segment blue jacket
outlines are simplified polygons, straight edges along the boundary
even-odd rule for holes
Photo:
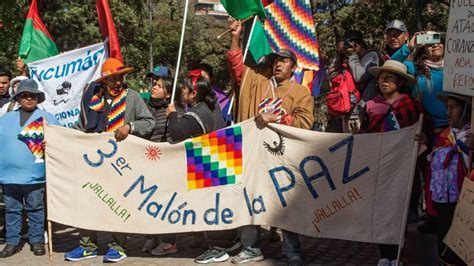
[[[5,184],[32,184],[45,183],[45,166],[44,162],[40,163],[35,163],[36,158],[25,143],[18,139],[18,134],[33,121],[43,116],[50,124],[59,125],[54,116],[40,109],[36,109],[23,127],[20,124],[20,113],[18,110],[9,112],[0,119],[0,183]]]
[[[445,128],[448,124],[446,110],[446,105],[436,97],[436,95],[443,92],[443,69],[430,69],[431,79],[431,93],[429,88],[429,84],[425,76],[418,73],[417,72],[413,61],[403,61],[410,55],[410,50],[405,43],[400,49],[392,55],[391,59],[402,62],[407,66],[408,72],[416,77],[418,83],[418,87],[421,93],[421,101],[423,105],[432,118],[436,128]],[[412,92],[416,93],[416,90],[412,88]]]

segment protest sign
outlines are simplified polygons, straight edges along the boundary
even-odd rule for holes
[[[106,52],[104,48],[104,43],[97,44],[74,50],[57,55],[46,59],[33,62],[28,64],[30,71],[30,76],[38,82],[39,89],[44,92],[46,98],[42,105],[43,108],[55,116],[59,123],[67,127],[72,127],[73,123],[77,120],[80,113],[80,103],[84,87],[89,83],[100,77],[100,72],[102,64],[106,57]]]
[[[444,240],[445,243],[462,259],[469,265],[474,265],[474,181],[473,181],[465,177],[462,190],[460,194],[459,201],[457,204],[452,224],[450,229]]]
[[[404,231],[403,218],[410,189],[417,149],[414,140],[417,125],[392,132],[354,135],[316,132],[281,125],[259,128],[252,119],[233,126],[176,144],[150,142],[131,135],[124,141],[117,143],[111,133],[87,134],[74,130],[49,125],[45,127],[48,216],[49,220],[59,223],[92,230],[148,234],[220,230],[229,229],[251,224],[269,225],[310,236],[390,244],[398,244]]]
[[[471,96],[474,96],[474,6],[471,1],[451,0],[447,33],[445,44],[444,57],[444,66],[443,89],[447,91],[458,93]]]

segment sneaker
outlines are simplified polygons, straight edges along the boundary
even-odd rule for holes
[[[127,256],[125,252],[116,250],[112,248],[109,248],[103,258],[103,262],[118,262],[126,258]]]
[[[303,266],[303,262],[301,257],[299,256],[293,256],[288,259],[288,266]]]
[[[251,249],[245,248],[247,249],[244,249],[238,254],[232,258],[231,262],[235,264],[239,264],[248,262],[253,261],[260,261],[264,259],[264,257],[261,252],[260,249]]]
[[[383,258],[379,260],[377,264],[377,266],[391,266],[391,261],[387,258]]]
[[[173,254],[178,252],[177,245],[175,244],[165,243],[163,242],[150,252],[152,253],[150,254],[157,256],[161,256],[169,254]]]
[[[89,252],[81,246],[79,246],[71,251],[64,254],[64,258],[69,261],[79,261],[85,259],[93,258],[97,256],[97,251],[95,250]]]
[[[217,262],[223,262],[229,259],[229,256],[225,250],[222,250],[212,247],[199,256],[194,260],[197,263],[201,264],[205,264]]]
[[[143,246],[142,251],[143,253],[147,253],[152,251],[157,245],[157,243],[155,239],[153,238],[147,238]]]

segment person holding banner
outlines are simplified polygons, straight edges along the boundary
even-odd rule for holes
[[[362,115],[362,121],[360,133],[387,132],[411,126],[417,123],[421,114],[423,114],[423,132],[431,132],[432,124],[430,117],[426,113],[421,104],[421,103],[411,97],[410,85],[416,84],[416,79],[408,73],[405,65],[395,60],[387,60],[382,67],[375,67],[369,68],[369,73],[375,77],[378,81],[378,95],[373,99],[368,101],[365,106]],[[380,244],[380,250],[381,258],[378,262],[378,266],[396,265],[399,245],[390,245]]]
[[[147,77],[152,78],[152,85],[150,98],[147,102],[147,106],[155,119],[155,125],[153,131],[148,140],[155,142],[173,142],[169,136],[169,132],[167,122],[166,109],[169,105],[172,92],[173,82],[170,70],[164,66],[156,66],[153,71],[147,74]],[[178,115],[180,118],[184,111],[182,107],[178,107]]]
[[[170,136],[173,141],[181,141],[191,137],[200,136],[225,127],[222,112],[217,102],[217,98],[212,88],[208,79],[201,75],[201,70],[195,70],[191,71],[185,81],[181,92],[184,101],[190,108],[187,113],[185,113],[181,119],[178,118],[178,114],[174,103],[171,103],[168,107],[166,113],[168,117],[169,121],[168,127]]]
[[[417,37],[424,32],[416,32],[409,41],[405,44],[392,55],[392,59],[402,62],[407,66],[408,72],[416,77],[417,81],[417,87],[413,87],[413,91],[421,94],[420,100],[427,111],[431,116],[434,122],[436,132],[443,130],[448,124],[445,104],[436,97],[436,95],[443,92],[444,44],[445,40],[442,34],[436,43],[427,44],[423,43],[417,43]],[[429,169],[429,165],[423,157],[419,163],[421,163],[423,170],[423,176],[425,180],[424,191],[427,216],[424,223],[418,226],[418,230],[425,233],[434,233],[436,229],[436,217],[437,215],[432,203],[431,192],[429,188],[430,180]],[[408,59],[411,54],[413,58],[412,61]],[[425,32],[431,34],[437,34],[434,32]]]
[[[74,127],[87,133],[96,133],[109,132],[114,133],[116,141],[122,141],[127,138],[130,133],[139,137],[145,137],[152,133],[154,125],[154,118],[137,92],[128,88],[126,83],[124,83],[124,75],[133,71],[133,68],[125,67],[122,62],[114,58],[107,58],[102,66],[101,73],[101,77],[94,82],[84,91],[81,103],[81,114]],[[80,246],[69,252],[64,255],[65,259],[71,261],[77,261],[88,258],[92,258],[97,256],[97,236],[95,232],[84,230],[81,235]],[[109,248],[103,258],[104,262],[117,262],[126,258],[126,236],[116,232],[113,236],[113,242],[109,244]]]
[[[430,162],[431,180],[429,185],[434,207],[438,215],[437,222],[437,233],[439,258],[442,265],[447,265],[451,264],[464,265],[463,260],[458,257],[443,241],[451,226],[456,206],[464,179],[468,175],[469,150],[474,148],[474,136],[471,132],[471,97],[453,93],[444,92],[436,95],[438,99],[446,104],[448,126],[434,136],[433,150],[428,157]],[[417,140],[421,142],[427,142],[428,138],[421,134],[417,136]]]
[[[271,76],[267,73],[248,68],[243,65],[242,51],[239,46],[239,40],[242,28],[240,21],[233,21],[230,26],[232,35],[231,46],[228,52],[228,61],[232,76],[240,86],[237,123],[254,117],[258,124],[277,123],[304,129],[310,129],[314,121],[313,111],[314,103],[312,96],[306,88],[295,81],[293,77],[298,61],[296,55],[288,49],[283,49],[271,54],[266,59],[271,66]],[[241,228],[241,241],[244,249],[231,260],[234,264],[263,260],[259,241],[260,227],[249,225]],[[301,256],[299,234],[282,229],[283,241],[283,252],[287,257],[290,265],[303,265]]]
[[[155,119],[155,126],[149,138],[150,141],[157,142],[173,142],[169,135],[166,112],[166,110],[170,102],[172,92],[173,82],[170,70],[164,66],[156,66],[151,72],[147,74],[147,77],[152,79],[152,85],[150,98],[147,103],[148,108]],[[178,252],[176,241],[176,234],[170,234],[162,236],[154,235],[148,235],[142,249],[144,253],[148,252],[153,255],[157,256],[161,256]],[[178,117],[181,117],[184,111],[182,108],[178,108]]]
[[[187,113],[179,120],[174,103],[170,104],[166,111],[169,119],[169,123],[168,127],[170,136],[173,141],[181,141],[191,137],[196,137],[225,127],[222,113],[217,102],[217,98],[211,86],[209,79],[203,76],[200,69],[195,69],[190,72],[184,81],[184,85],[181,92],[184,102],[191,107]],[[220,248],[209,245],[209,249],[195,259],[195,262],[203,264],[226,261],[229,256],[224,248]]]
[[[37,108],[37,105],[45,100],[45,94],[38,90],[38,84],[33,79],[27,79],[20,82],[18,90],[12,97],[21,105],[20,109],[8,113],[0,119],[0,176],[0,182],[3,186],[3,196],[6,212],[5,220],[6,232],[6,245],[0,253],[0,258],[9,257],[20,251],[20,240],[23,210],[25,210],[28,217],[28,234],[31,251],[37,256],[45,255],[45,244],[44,232],[45,210],[44,198],[45,190],[45,174],[43,125],[46,121],[51,124],[60,125],[53,115]]]

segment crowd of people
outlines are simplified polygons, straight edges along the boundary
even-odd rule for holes
[[[425,223],[419,226],[420,231],[437,234],[439,259],[442,264],[464,264],[442,241],[451,224],[463,180],[470,170],[469,150],[474,148],[474,140],[470,127],[472,98],[458,94],[443,92],[444,37],[431,43],[417,43],[417,36],[428,32],[409,33],[406,25],[401,20],[393,20],[384,29],[386,47],[383,55],[369,46],[361,32],[356,30],[347,30],[337,45],[337,53],[327,70],[328,79],[335,93],[343,81],[349,88],[349,111],[329,112],[327,132],[350,133],[354,134],[391,131],[414,125],[423,116],[423,131],[415,136],[420,146],[407,223],[417,222],[423,212]],[[187,73],[180,87],[180,95],[171,103],[173,81],[171,72],[166,66],[157,66],[147,76],[152,82],[150,100],[143,101],[135,90],[129,89],[123,77],[134,70],[113,57],[103,63],[100,78],[90,83],[84,91],[81,102],[81,115],[73,128],[88,133],[113,132],[117,141],[123,141],[131,134],[151,141],[175,143],[229,126],[229,113],[225,111],[218,96],[224,93],[212,82],[212,67],[203,63]],[[45,255],[45,236],[44,232],[45,210],[44,198],[45,180],[44,160],[39,162],[18,135],[30,124],[39,119],[45,119],[52,124],[58,124],[54,117],[38,106],[46,99],[35,80],[29,78],[25,66],[18,60],[20,75],[14,78],[9,71],[0,70],[0,154],[0,178],[5,206],[6,245],[0,254],[3,259],[19,252],[24,210],[28,218],[28,240],[34,255]],[[314,124],[314,100],[309,91],[293,78],[299,60],[291,50],[283,49],[260,58],[255,66],[244,66],[242,50],[239,46],[242,28],[240,21],[232,21],[230,49],[227,54],[230,74],[236,83],[234,122],[254,119],[260,124],[276,123],[309,130]],[[264,260],[261,250],[261,227],[249,224],[239,229],[239,236],[236,241],[243,250],[231,259],[234,264]],[[178,252],[176,235],[148,235],[142,250],[158,257]],[[76,261],[97,256],[97,232],[82,230],[79,246],[64,255],[66,260]],[[299,234],[281,229],[283,253],[287,256],[289,265],[303,265]],[[208,242],[209,249],[194,260],[197,263],[223,262],[230,258],[225,248],[212,245],[211,231],[195,236]],[[104,258],[104,262],[117,262],[126,258],[127,238],[125,234],[115,233]],[[398,245],[380,245],[380,266],[396,265]],[[272,228],[271,233],[276,235],[276,229]]]

